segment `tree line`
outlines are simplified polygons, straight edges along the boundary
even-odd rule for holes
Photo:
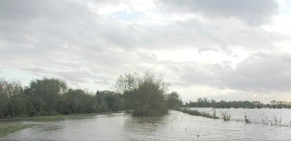
[[[62,80],[54,78],[50,79],[46,78],[34,80],[30,82],[29,86],[22,87],[21,83],[18,81],[9,81],[4,79],[0,79],[0,119],[6,118],[21,117],[44,116],[50,115],[65,114],[97,113],[126,110],[134,110],[134,115],[151,116],[167,114],[169,108],[173,109],[181,107],[183,104],[177,92],[166,93],[167,84],[161,79],[156,78],[153,74],[147,73],[145,75],[141,76],[137,74],[125,74],[120,76],[115,85],[116,91],[112,91],[106,90],[93,93],[80,89],[69,88],[66,82]]]
[[[193,101],[186,102],[184,106],[187,107],[197,107],[206,108],[210,107],[215,108],[247,108],[251,109],[258,108],[270,108],[279,109],[286,108],[290,109],[291,107],[291,102],[283,101],[279,101],[273,100],[269,102],[271,103],[265,104],[259,101],[223,101],[225,100],[217,101],[217,102],[214,100],[209,100],[206,98],[198,98],[196,102],[191,102]]]

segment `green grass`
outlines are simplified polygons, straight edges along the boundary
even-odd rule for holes
[[[73,115],[60,115],[46,116],[42,116],[28,117],[24,117],[12,118],[0,119],[0,122],[11,121],[25,121],[29,120],[28,121],[32,120],[35,121],[52,120],[56,120],[73,119],[80,119],[95,116],[93,115],[98,115],[96,114],[75,114]]]
[[[27,117],[10,118],[2,119],[0,119],[0,122],[11,121],[31,121],[29,120],[38,121],[55,120],[73,119],[78,119],[89,118],[93,117],[97,115],[101,115],[115,113],[117,112],[104,112],[102,113],[98,113],[82,114],[78,114],[64,115],[60,115],[44,116]],[[120,111],[118,112],[122,112],[124,111]]]
[[[41,121],[56,120],[75,119],[81,119],[94,117],[94,116],[102,114],[110,114],[114,112],[103,112],[105,113],[100,113],[82,114],[63,115],[45,116],[28,117],[10,118],[4,119],[0,119],[0,137],[2,137],[14,132],[28,128],[33,126],[35,125],[28,124],[24,124],[17,121]]]
[[[14,123],[16,122],[10,123],[1,123],[0,121],[0,137],[2,137],[14,132],[28,128],[34,126],[32,125],[25,124],[19,123]]]

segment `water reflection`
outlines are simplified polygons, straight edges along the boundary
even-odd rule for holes
[[[143,137],[147,137],[151,136],[158,131],[163,128],[167,119],[166,116],[162,116],[158,117],[135,117],[127,118],[125,121],[125,123],[124,128],[125,132],[130,133],[130,137],[132,138],[138,135]]]

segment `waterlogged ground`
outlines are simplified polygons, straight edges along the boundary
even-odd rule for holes
[[[29,124],[35,124],[35,126],[9,135],[1,138],[0,140],[291,140],[291,127],[285,127],[269,126],[257,124],[245,124],[241,122],[236,122],[232,121],[228,122],[200,117],[190,115],[176,111],[171,111],[168,115],[161,117],[154,117],[150,118],[140,117],[133,117],[129,114],[123,113],[116,113],[108,115],[97,115],[89,118],[79,119],[69,119],[54,121],[22,121],[22,123]],[[286,112],[291,112],[288,109]]]
[[[222,112],[230,114],[232,119],[234,120],[239,119],[244,121],[245,117],[245,116],[252,121],[256,122],[254,123],[258,123],[262,122],[262,119],[266,120],[270,125],[271,121],[274,125],[276,119],[279,123],[280,121],[282,125],[286,125],[290,126],[291,124],[291,109],[266,109],[268,108],[260,109],[241,109],[243,108],[237,109],[232,108],[230,109],[224,109],[218,108],[216,109],[215,109],[218,116],[220,116],[221,111]],[[198,111],[203,112],[213,113],[213,108],[198,108]],[[197,110],[197,108],[190,108],[193,110]]]

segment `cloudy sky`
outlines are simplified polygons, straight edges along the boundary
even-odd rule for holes
[[[71,88],[87,88],[91,91],[111,89],[120,74],[134,72],[143,73],[147,71],[163,75],[164,79],[170,83],[169,91],[177,91],[185,102],[191,100],[195,102],[199,96],[217,100],[259,100],[266,103],[273,99],[291,101],[291,1],[286,0],[146,0],[64,0],[42,1],[36,0],[9,0],[0,2],[0,78],[17,79],[25,86],[32,80],[47,77],[59,78],[65,80]]]

